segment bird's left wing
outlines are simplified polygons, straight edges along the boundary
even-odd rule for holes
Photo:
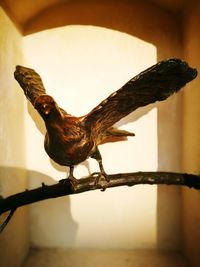
[[[21,66],[17,65],[14,74],[15,79],[17,80],[24,92],[27,98],[33,105],[34,106],[36,98],[47,93],[45,89],[41,78],[39,74],[35,72],[35,70]]]
[[[112,94],[97,106],[88,114],[84,118],[83,122],[88,131],[92,132],[92,135],[97,136],[113,125],[115,123],[136,109],[154,102],[164,100],[174,93],[178,91],[188,82],[194,79],[197,75],[197,71],[189,67],[187,63],[178,59],[170,59],[168,60],[162,61],[154,65],[136,76],[124,85],[117,91]]]

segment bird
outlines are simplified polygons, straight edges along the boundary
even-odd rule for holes
[[[96,159],[99,165],[100,171],[96,173],[95,184],[98,184],[100,177],[104,177],[107,182],[109,182],[109,177],[104,169],[101,155],[98,146],[109,141],[119,141],[127,139],[128,136],[134,136],[134,133],[116,128],[113,125],[121,119],[138,108],[155,102],[164,100],[174,93],[178,92],[186,83],[194,79],[197,75],[196,69],[189,67],[187,63],[179,59],[172,58],[166,60],[160,61],[134,77],[126,83],[119,89],[115,91],[94,108],[87,114],[79,117],[73,116],[59,106],[52,96],[48,95],[39,74],[33,69],[17,65],[14,74],[15,78],[23,90],[25,95],[43,119],[46,127],[46,132],[44,140],[44,147],[46,152],[51,159],[60,165],[69,167],[69,174],[66,180],[71,182],[74,187],[78,182],[73,173],[75,166],[86,160],[90,157]]]

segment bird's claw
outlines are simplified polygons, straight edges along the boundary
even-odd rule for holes
[[[69,179],[72,186],[74,190],[75,190],[78,184],[78,180],[74,177],[68,177],[68,179]]]
[[[95,186],[100,185],[102,187],[102,191],[105,191],[107,187],[107,185],[110,180],[108,176],[105,172],[95,172],[90,175],[94,177],[95,177],[95,180],[94,184]]]

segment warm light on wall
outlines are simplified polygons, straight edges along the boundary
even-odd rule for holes
[[[42,32],[24,38],[24,44],[27,66],[34,68],[42,77],[48,93],[55,97],[60,106],[66,109],[70,113],[77,116],[86,114],[96,105],[110,94],[119,88],[132,77],[156,62],[156,49],[153,45],[124,33],[97,27],[87,26],[68,26],[60,28]],[[78,226],[74,234],[73,243],[62,238],[62,234],[66,227],[63,218],[58,218],[59,210],[51,208],[51,216],[59,219],[59,229],[55,224],[50,231],[54,238],[50,242],[45,234],[44,225],[48,223],[48,218],[34,221],[34,234],[32,231],[32,242],[37,245],[54,246],[58,244],[62,246],[89,247],[151,248],[156,247],[156,187],[139,186],[133,189],[121,188],[109,190],[104,193],[98,192],[92,192],[70,198],[71,203],[71,213]],[[105,169],[108,173],[127,172],[145,170],[157,170],[157,110],[151,106],[135,112],[122,120],[117,124],[122,128],[135,132],[136,137],[130,139],[126,142],[111,143],[100,146],[104,162]],[[36,121],[39,131],[35,126],[33,119],[28,115],[26,119],[27,130],[27,138],[33,142],[27,142],[28,168],[44,173],[57,180],[65,177],[66,168],[53,164],[45,153],[43,147],[43,135],[39,132],[44,130],[41,126],[41,121],[33,109],[29,107],[29,113]],[[89,160],[87,164],[83,163],[75,169],[76,176],[81,177],[98,169],[95,160]],[[32,215],[41,217],[42,204],[39,204],[41,208],[32,209]],[[31,180],[32,187],[41,181]]]

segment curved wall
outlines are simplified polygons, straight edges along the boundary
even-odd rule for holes
[[[76,3],[72,2],[62,4],[44,12],[36,17],[26,25],[26,33],[34,32],[36,30],[69,24],[96,25],[124,32],[153,44],[156,48],[157,52],[157,61],[165,58],[181,56],[181,47],[180,30],[177,25],[177,21],[168,13],[161,9],[150,5],[135,1],[108,1],[85,1],[83,6],[82,1]],[[181,109],[180,102],[181,96],[175,96],[163,103],[157,105],[157,141],[158,145],[157,149],[158,157],[158,161],[157,166],[159,170],[180,171],[180,160],[181,126],[180,113]],[[156,220],[156,242],[150,242],[146,247],[172,248],[176,249],[179,247],[180,211],[180,195],[179,190],[175,187],[158,187],[157,195]],[[47,64],[40,59],[41,65],[41,74],[45,74],[44,68]],[[26,38],[33,41],[28,43],[34,42],[34,35],[31,35]],[[49,42],[56,42],[56,40],[53,36]],[[78,46],[78,36],[76,43],[70,45]],[[140,57],[133,64],[140,63]],[[34,53],[29,49],[29,53],[34,57]],[[92,242],[89,246],[96,246]],[[145,247],[144,243],[138,247]],[[71,243],[67,241],[67,247]],[[73,227],[78,227],[72,223]],[[134,241],[130,246],[134,246]],[[147,55],[147,63],[149,59]],[[80,242],[77,246],[81,246]]]

